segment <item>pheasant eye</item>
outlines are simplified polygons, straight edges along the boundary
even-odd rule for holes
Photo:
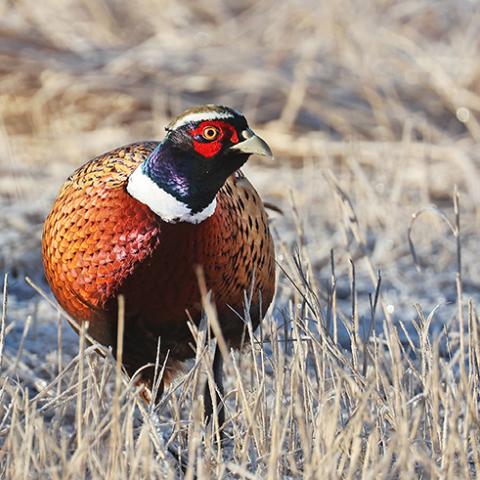
[[[202,134],[203,138],[209,141],[215,140],[218,136],[220,132],[219,131],[216,127],[210,126],[206,126],[203,130]]]

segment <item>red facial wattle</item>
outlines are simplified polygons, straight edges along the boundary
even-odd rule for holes
[[[238,134],[234,126],[226,122],[218,120],[213,121],[207,121],[203,122],[195,129],[191,131],[191,133],[193,140],[193,146],[196,152],[206,158],[210,158],[219,153],[226,140],[233,144],[238,143],[239,139]],[[201,137],[206,127],[213,127],[218,130],[218,134],[215,139],[208,141]],[[200,136],[201,140],[197,140]]]

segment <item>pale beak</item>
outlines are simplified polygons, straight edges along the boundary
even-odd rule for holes
[[[250,154],[254,154],[261,155],[273,158],[273,155],[270,148],[266,142],[255,134],[251,129],[247,129],[241,132],[241,136],[245,139],[230,147],[231,150],[237,150],[243,153]]]

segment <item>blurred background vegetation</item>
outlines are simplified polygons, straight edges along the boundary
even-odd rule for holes
[[[478,140],[479,129],[476,117],[480,108],[480,69],[477,59],[480,39],[477,2],[464,0],[433,2],[429,0],[402,1],[380,0],[365,2],[349,0],[319,2],[314,0],[290,1],[167,1],[139,0],[134,3],[103,0],[31,1],[0,2],[0,110],[6,134],[21,142],[22,136],[69,140],[79,151],[106,143],[109,136],[111,143],[161,135],[164,121],[187,105],[207,102],[225,103],[244,110],[255,124],[273,125],[282,131],[318,131],[333,139],[400,140],[407,132],[415,139],[440,142],[452,137]],[[31,161],[33,144],[20,154]]]

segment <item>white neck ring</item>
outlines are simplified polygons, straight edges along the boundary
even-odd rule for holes
[[[195,224],[200,223],[215,213],[216,205],[216,198],[200,212],[192,213],[192,210],[184,203],[177,199],[172,195],[161,188],[142,171],[142,165],[140,165],[129,178],[126,189],[129,194],[137,200],[146,205],[165,222],[172,223],[185,222]]]

